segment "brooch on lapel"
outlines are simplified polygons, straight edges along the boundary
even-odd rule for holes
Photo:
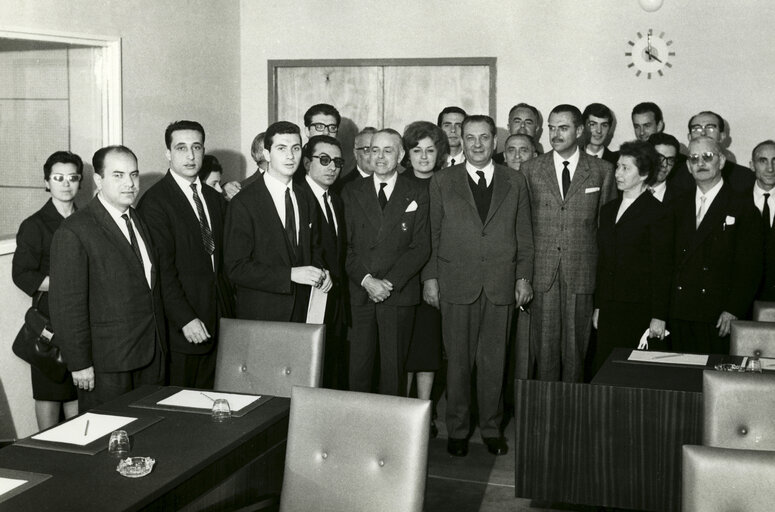
[[[726,216],[726,218],[722,226],[722,231],[726,231],[725,230],[727,226],[731,226],[735,224],[735,217],[733,216]]]
[[[405,232],[408,230],[408,226],[406,222],[401,222],[401,230]]]

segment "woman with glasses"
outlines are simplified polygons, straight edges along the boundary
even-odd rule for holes
[[[664,348],[658,344],[665,338],[672,263],[673,230],[668,211],[649,191],[649,187],[655,182],[659,171],[659,155],[651,144],[642,140],[622,144],[615,174],[616,185],[622,195],[602,207],[598,232],[597,284],[594,299],[593,325],[598,330],[596,346],[591,348],[593,372],[597,372],[615,347],[636,348],[645,331],[655,344],[652,348]]]
[[[414,328],[406,365],[406,369],[408,376],[407,391],[410,391],[415,375],[417,382],[417,396],[421,399],[430,399],[435,375],[441,365],[442,342],[441,333],[441,319],[439,310],[422,301],[416,309]],[[404,175],[429,185],[433,173],[440,169],[445,162],[449,151],[447,137],[441,129],[432,123],[424,121],[417,121],[408,125],[404,131],[403,142],[406,157],[403,163],[406,169]],[[432,419],[431,428],[431,436],[435,438],[439,431]]]
[[[74,200],[80,188],[80,184],[83,177],[83,163],[78,155],[65,151],[58,151],[49,156],[43,167],[46,190],[50,193],[50,198],[42,208],[21,223],[16,239],[17,246],[12,263],[12,275],[14,283],[23,291],[38,301],[38,308],[45,316],[50,317],[48,303],[50,249],[53,235],[64,219],[77,210]],[[77,392],[68,371],[63,382],[54,382],[36,367],[31,367],[32,386],[38,427],[42,430],[57,424],[63,408],[65,418],[68,419],[78,414]]]

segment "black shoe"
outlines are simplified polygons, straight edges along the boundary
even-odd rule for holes
[[[430,433],[430,438],[435,439],[438,435],[438,428],[435,423],[436,422],[432,420],[430,426],[430,430],[429,435]]]
[[[468,439],[460,439],[448,438],[447,449],[448,453],[454,456],[459,457],[465,457],[468,452]]]
[[[508,453],[508,446],[504,437],[494,437],[492,438],[482,438],[487,448],[490,453],[497,456],[504,455]]]

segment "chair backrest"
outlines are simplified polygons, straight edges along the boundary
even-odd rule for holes
[[[736,320],[731,323],[730,346],[730,354],[744,356],[775,357],[775,323],[750,321],[742,321]]]
[[[684,445],[683,449],[682,498],[682,512],[724,512],[735,511],[758,512],[771,512],[775,507],[775,452],[765,451],[740,450],[689,445]]]
[[[325,337],[325,325],[284,322],[274,322],[223,318],[220,325],[214,390],[290,397],[293,385],[318,387],[321,383]]]
[[[400,397],[323,389],[293,387],[284,475],[280,512],[360,512],[364,511],[377,512],[421,512],[423,507],[426,478],[430,419],[430,401]]]
[[[703,445],[726,448],[766,450],[775,450],[775,421],[772,416],[775,409],[775,374],[725,372],[706,370],[703,374]]]
[[[753,308],[753,320],[763,322],[775,322],[775,302],[767,301],[755,301]]]

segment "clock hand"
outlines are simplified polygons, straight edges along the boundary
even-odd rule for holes
[[[650,60],[654,60],[660,63],[660,64],[664,63],[658,57],[654,55],[649,51],[646,52]]]

